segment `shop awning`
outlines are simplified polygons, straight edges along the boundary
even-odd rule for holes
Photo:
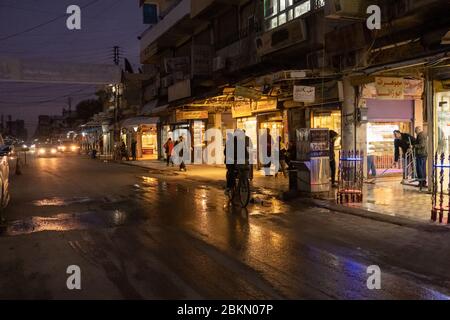
[[[147,103],[142,107],[141,112],[142,115],[147,115],[151,114],[152,110],[156,108],[158,104],[158,100],[156,99]]]
[[[169,104],[165,105],[164,105],[153,108],[149,113],[145,113],[148,115],[157,115],[165,113],[169,110]]]
[[[159,117],[133,117],[135,118],[130,118],[123,121],[122,126],[123,127],[132,127],[144,125],[154,125],[159,123]]]

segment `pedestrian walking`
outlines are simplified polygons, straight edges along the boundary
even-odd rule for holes
[[[186,165],[184,161],[184,146],[185,148],[183,136],[180,136],[179,138],[174,145],[174,147],[178,145],[179,144],[183,145],[178,153],[179,158],[180,156],[181,161],[179,166],[179,170],[182,171],[187,171],[187,169]]]
[[[137,160],[137,142],[134,138],[131,143],[131,150],[132,160],[135,161]]]
[[[101,137],[99,141],[99,152],[101,155],[104,154],[104,150],[103,137]]]
[[[279,145],[279,172],[278,171],[275,175],[276,178],[279,175],[277,174],[281,171],[282,172],[284,177],[287,177],[287,164],[286,159],[287,149],[285,145],[282,141],[282,140],[281,136],[278,137]]]
[[[164,145],[163,147],[165,151],[166,157],[166,162],[168,167],[171,164],[173,167],[174,165],[172,158],[172,154],[174,146],[174,144],[172,140],[172,138],[168,138],[168,139]]]

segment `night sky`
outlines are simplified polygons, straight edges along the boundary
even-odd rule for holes
[[[69,61],[85,63],[112,63],[112,53],[114,44],[120,46],[124,57],[128,58],[136,70],[139,62],[139,42],[136,38],[147,28],[142,22],[142,16],[138,0],[0,0],[0,56],[10,56],[31,59],[50,59],[54,61]],[[66,107],[69,95],[73,98],[73,109],[79,100],[92,97],[97,87],[87,85],[36,83],[0,82],[0,114],[11,115],[13,119],[24,119],[30,136],[34,133],[38,115],[43,114],[53,115],[61,114],[62,108]],[[67,15],[66,10],[69,5],[77,5],[81,7],[81,30],[68,30],[66,26]],[[22,32],[30,28],[35,28],[28,32]]]

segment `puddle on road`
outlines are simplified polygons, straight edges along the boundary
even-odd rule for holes
[[[93,228],[105,228],[125,225],[129,220],[129,215],[125,212],[121,210],[112,210],[114,211],[91,212],[68,214],[60,214],[48,217],[32,217],[27,219],[12,221],[0,229],[0,236],[14,236],[46,231],[52,231],[61,232],[73,230],[83,230]]]
[[[167,198],[172,199],[176,199],[181,196],[188,201],[192,198],[192,207],[204,214],[212,211],[216,212],[218,207],[223,207],[226,212],[235,212],[237,209],[229,205],[228,200],[224,194],[223,189],[203,184],[172,182],[165,181],[160,179],[146,176],[141,176],[141,183],[133,186],[138,198],[145,202],[153,204],[167,201]],[[289,211],[288,206],[275,196],[275,192],[262,188],[254,188],[248,208],[246,210],[248,216],[255,215],[279,215]]]
[[[40,207],[47,206],[66,206],[79,203],[86,203],[94,201],[91,198],[87,197],[80,197],[66,198],[54,197],[52,198],[47,198],[33,201],[33,205]]]

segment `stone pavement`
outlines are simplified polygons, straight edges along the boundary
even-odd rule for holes
[[[363,203],[359,204],[352,204],[348,206],[361,208],[373,212],[381,213],[393,216],[405,217],[416,220],[429,221],[431,216],[431,194],[424,190],[420,192],[417,187],[404,185],[401,184],[401,177],[393,177],[391,178],[383,178],[376,181],[375,184],[364,184],[363,195]]]

